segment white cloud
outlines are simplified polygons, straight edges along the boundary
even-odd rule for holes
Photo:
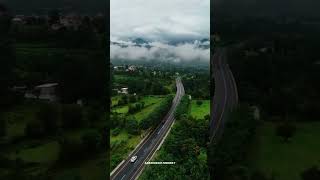
[[[111,36],[120,38],[135,37],[141,37],[161,41],[185,39],[193,39],[208,38],[210,31],[210,0],[111,0],[110,16],[111,30]]]
[[[210,58],[210,48],[200,48],[199,45],[207,45],[207,42],[200,43],[198,40],[193,43],[189,43],[179,44],[175,46],[159,42],[153,42],[149,44],[152,47],[142,46],[143,47],[132,45],[132,42],[123,43],[127,46],[123,46],[114,44],[110,45],[110,52],[111,60],[123,59],[130,60],[154,60],[173,61],[177,62],[186,61],[196,61],[209,62]]]

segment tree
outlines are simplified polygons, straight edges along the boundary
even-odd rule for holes
[[[129,116],[126,121],[127,121],[126,125],[127,129],[130,134],[139,134],[140,130],[138,121],[133,117]]]
[[[120,133],[121,129],[119,128],[115,128],[114,130],[113,128],[112,135],[112,136],[116,136]]]
[[[280,125],[276,128],[276,135],[282,137],[285,142],[288,142],[289,141],[289,137],[290,139],[294,134],[296,130],[296,127],[294,125],[287,122],[285,123],[284,123]]]
[[[129,99],[130,103],[134,103],[138,100],[137,99],[135,96],[131,95],[130,97],[129,95]]]
[[[131,114],[135,113],[136,111],[136,106],[135,106],[131,104],[130,104],[128,108],[128,113]]]
[[[304,180],[319,180],[320,178],[320,169],[316,166],[314,166],[305,170],[301,173],[301,178]]]

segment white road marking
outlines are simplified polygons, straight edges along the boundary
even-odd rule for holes
[[[121,180],[123,180],[123,178],[127,175],[125,174],[126,175],[122,176]]]

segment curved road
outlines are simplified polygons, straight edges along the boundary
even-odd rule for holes
[[[238,96],[236,83],[234,79],[233,75],[227,63],[227,50],[224,48],[218,48],[215,52],[212,59],[211,64],[213,68],[212,72],[213,71],[211,79],[214,79],[215,87],[214,96],[212,101],[211,112],[212,116],[210,122],[210,142],[214,141],[217,138],[221,135],[224,124],[225,118],[226,120],[227,113],[236,107],[238,103]]]
[[[176,78],[176,83],[177,91],[171,107],[169,111],[164,118],[163,123],[161,123],[134,151],[131,156],[127,158],[123,164],[111,175],[110,180],[130,180],[137,179],[141,173],[145,165],[144,163],[150,160],[153,155],[160,146],[165,137],[168,132],[174,121],[174,113],[182,97],[185,93],[183,85],[180,78]],[[135,163],[130,163],[130,158],[135,155],[138,157]]]

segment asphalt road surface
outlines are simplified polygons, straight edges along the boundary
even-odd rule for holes
[[[149,161],[152,156],[156,151],[160,145],[166,134],[169,130],[171,126],[174,121],[174,112],[182,97],[185,93],[183,85],[180,78],[176,78],[176,83],[177,91],[171,107],[169,111],[164,118],[164,123],[160,123],[160,124],[134,151],[131,156],[127,158],[123,164],[111,175],[111,180],[130,180],[137,179],[145,166],[145,162]],[[137,160],[133,163],[130,162],[130,158],[133,156],[138,156]]]
[[[214,141],[221,135],[225,120],[228,113],[237,106],[238,102],[238,96],[236,83],[234,79],[233,75],[227,63],[227,50],[224,48],[218,48],[215,52],[212,59],[211,63],[213,63],[211,67],[213,67],[212,74],[214,79],[215,87],[213,101],[211,112],[210,129],[210,142]]]

